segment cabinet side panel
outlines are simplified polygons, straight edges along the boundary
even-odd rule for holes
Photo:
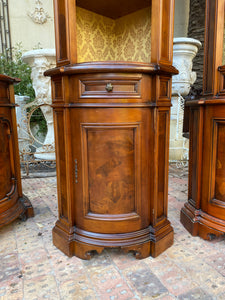
[[[61,1],[55,1],[55,10],[57,11],[56,20],[56,26],[58,42],[58,47],[57,51],[58,59],[59,61],[68,59],[67,54],[67,37],[66,18],[66,14],[65,1]]]
[[[11,186],[11,176],[12,178],[11,169],[11,165],[10,158],[12,154],[13,153],[10,153],[9,141],[10,137],[10,122],[5,119],[0,117],[0,200],[6,196],[10,191],[12,187]]]
[[[162,29],[162,38],[161,43],[162,47],[161,54],[161,59],[166,60],[164,61],[168,60],[169,62],[170,58],[169,55],[169,51],[171,51],[170,46],[171,37],[169,33],[168,35],[169,27],[170,29],[169,25],[171,22],[171,14],[169,14],[171,4],[170,1],[166,0],[163,4],[164,5],[162,13],[162,18],[163,22]],[[165,28],[163,27],[167,27],[167,31]]]
[[[174,12],[174,0],[152,0],[152,11],[151,44],[151,61],[157,63],[162,62],[160,63],[172,64],[173,52],[173,34]]]
[[[212,66],[214,63],[215,56],[211,54],[213,52],[211,48],[214,47],[215,29],[216,27],[212,25],[215,24],[215,17],[216,1],[207,1],[208,16],[207,20],[209,28],[208,26],[207,28],[208,34],[206,38],[206,43],[207,47],[205,49],[205,69],[210,67],[210,71],[208,70],[203,70],[205,71],[204,76],[204,93],[209,94],[213,93],[212,92],[212,88],[214,81],[213,76],[215,75],[212,71]]]
[[[198,208],[199,204],[201,191],[199,190],[201,177],[201,163],[202,135],[201,112],[199,108],[191,108],[190,111],[189,126],[190,130],[189,161],[189,186],[188,197],[192,204],[193,205],[197,208]]]
[[[0,103],[8,103],[9,91],[7,84],[5,83],[0,82]]]
[[[56,46],[56,50],[57,66],[64,65],[71,63],[76,63],[76,52],[77,54],[76,47],[76,9],[75,0],[54,0],[54,4],[55,26]]]
[[[67,185],[66,183],[67,179],[66,173],[65,148],[64,127],[64,115],[63,111],[56,111],[54,112],[55,122],[55,134],[56,142],[57,148],[56,146],[57,151],[56,156],[57,154],[57,169],[58,191],[58,195],[59,201],[58,199],[59,207],[59,213],[60,217],[68,219],[68,214],[67,193],[66,189]]]
[[[167,147],[168,133],[168,122],[169,112],[167,111],[160,111],[158,115],[158,182],[157,213],[157,217],[158,219],[163,218],[168,213],[166,212],[167,208],[165,205],[165,199],[167,199],[166,190],[167,192],[166,182],[167,180],[166,167],[168,163],[167,160],[167,153],[168,151],[166,147]]]

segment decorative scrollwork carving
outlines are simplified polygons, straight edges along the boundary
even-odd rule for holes
[[[35,8],[33,12],[28,12],[27,15],[31,18],[33,22],[39,24],[43,24],[47,22],[48,18],[50,18],[49,14],[44,10],[42,1],[40,0],[36,0],[35,3]]]

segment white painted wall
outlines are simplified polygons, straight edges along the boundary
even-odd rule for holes
[[[54,18],[53,7],[53,0],[41,0],[42,5],[44,12],[48,14],[51,18],[48,18],[46,23],[42,24],[38,24],[33,21],[28,15],[28,13],[33,13],[38,0],[9,0],[9,6],[10,26],[11,32],[12,46],[15,46],[16,44],[21,42],[23,47],[25,51],[31,50],[37,47],[38,44],[42,48],[55,48]]]

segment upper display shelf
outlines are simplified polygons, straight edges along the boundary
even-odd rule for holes
[[[112,61],[135,62],[156,63],[168,65],[172,65],[173,39],[174,0],[54,0],[57,66],[62,66],[71,65],[83,62],[104,61]]]
[[[96,1],[90,0],[76,0],[76,4],[77,6],[91,11],[109,18],[116,19],[132,13],[136,11],[147,7],[151,5],[151,0],[130,0],[126,1],[122,0],[100,0]]]

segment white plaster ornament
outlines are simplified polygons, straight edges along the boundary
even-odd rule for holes
[[[49,14],[46,12],[45,11],[43,7],[43,3],[39,0],[36,0],[35,3],[35,8],[33,12],[29,12],[27,13],[30,18],[31,18],[33,22],[39,24],[43,24],[47,22],[48,18],[50,18]]]

